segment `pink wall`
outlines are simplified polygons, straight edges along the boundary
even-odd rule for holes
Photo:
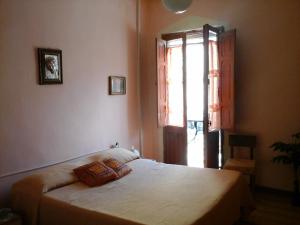
[[[156,75],[155,52],[155,38],[161,31],[175,31],[192,28],[200,28],[206,21],[219,21],[228,29],[237,28],[237,45],[238,67],[236,85],[236,118],[238,131],[257,134],[258,138],[257,159],[257,185],[290,190],[292,186],[292,171],[288,167],[275,165],[271,163],[273,153],[269,147],[275,140],[288,139],[289,135],[300,130],[300,69],[299,65],[300,53],[300,32],[298,28],[300,19],[300,2],[296,0],[283,1],[279,0],[262,1],[258,0],[247,0],[243,1],[235,0],[194,0],[191,7],[187,13],[180,15],[172,14],[163,8],[160,0],[143,0],[142,47],[141,71],[142,81],[142,108],[144,120],[143,124],[144,134],[144,152],[146,157],[153,157],[157,159],[162,159],[161,130],[157,129],[156,116],[156,90],[155,81]]]
[[[99,1],[65,0],[0,0],[0,158],[0,176],[7,174],[34,168],[61,161],[102,149],[106,149],[118,140],[121,146],[128,147],[139,144],[139,129],[138,114],[136,69],[137,57],[136,22],[136,0],[103,0]],[[63,53],[63,65],[64,85],[37,85],[38,77],[36,47],[55,48],[61,49]],[[122,75],[127,76],[127,94],[122,96],[108,96],[108,75]]]

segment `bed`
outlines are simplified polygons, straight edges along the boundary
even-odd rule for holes
[[[15,211],[21,213],[27,225],[162,225],[233,225],[240,217],[242,212],[251,211],[254,207],[248,187],[240,173],[228,170],[202,169],[176,165],[170,165],[146,159],[141,159],[126,149],[115,149],[100,152],[86,158],[71,162],[60,164],[39,173],[26,178],[16,183],[12,189],[12,206]],[[133,169],[127,176],[98,187],[89,187],[77,180],[73,173],[73,168],[95,160],[101,160],[112,157],[124,162]]]

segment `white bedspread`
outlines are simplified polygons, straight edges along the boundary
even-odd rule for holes
[[[189,225],[193,224],[206,225],[231,225],[239,218],[241,207],[248,209],[253,209],[253,204],[248,187],[238,172],[222,170],[193,168],[182,166],[162,164],[150,160],[138,159],[127,163],[134,170],[129,175],[119,180],[111,182],[103,186],[91,188],[79,182],[74,183],[48,192],[42,196],[40,204],[39,215],[39,225],[110,225],[119,224],[134,225],[138,224],[157,225]]]

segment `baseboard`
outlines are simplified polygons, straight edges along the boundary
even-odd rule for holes
[[[259,193],[260,192],[271,193],[273,194],[284,195],[288,196],[292,195],[292,191],[285,190],[268,187],[262,186],[256,186],[255,188],[255,192]]]

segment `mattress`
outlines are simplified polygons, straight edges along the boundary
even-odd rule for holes
[[[239,219],[241,209],[250,211],[254,207],[248,187],[240,173],[233,171],[195,168],[177,165],[170,165],[145,159],[137,159],[127,163],[133,170],[130,174],[120,179],[98,187],[89,187],[78,181],[58,187],[43,193],[32,201],[37,201],[31,209],[36,216],[36,220],[27,220],[27,224],[54,225],[129,225],[197,225],[231,225]],[[23,197],[18,201],[28,201]]]

